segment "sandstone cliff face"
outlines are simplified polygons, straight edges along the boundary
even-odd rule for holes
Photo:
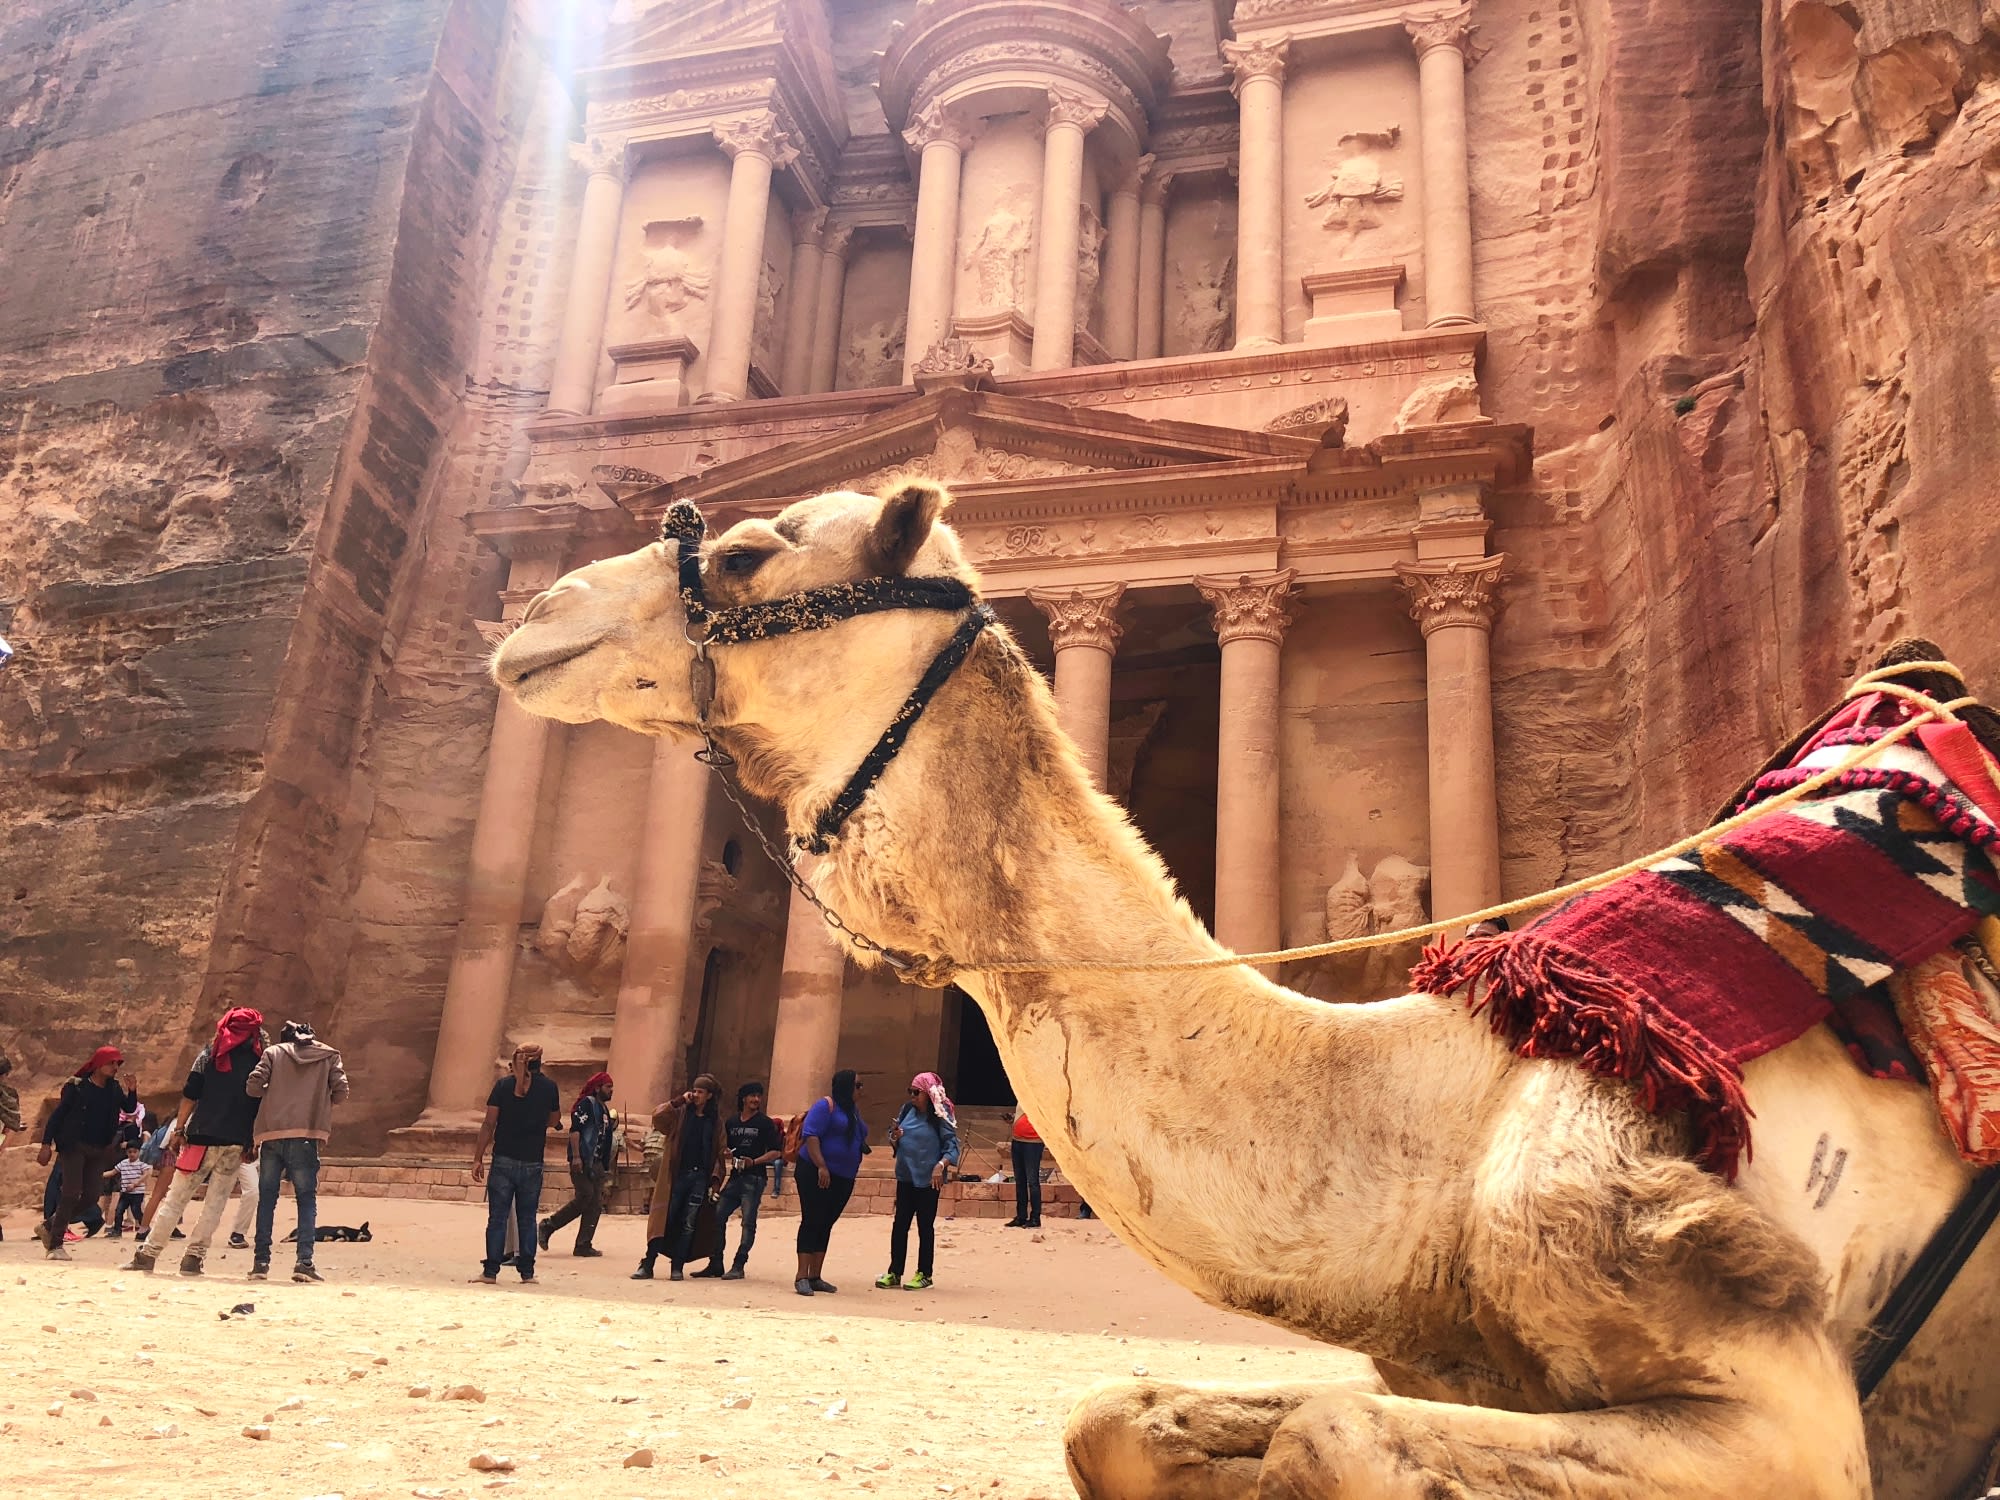
[[[0,1017],[30,1100],[104,1038],[121,1040],[149,1094],[170,1089],[213,1005],[243,999],[279,1017],[323,1004],[343,940],[352,773],[379,654],[444,434],[454,419],[473,320],[459,311],[463,254],[484,232],[490,98],[503,5],[370,0],[305,9],[283,4],[110,6],[27,0],[0,18],[0,163],[0,537],[0,622],[22,654],[0,681],[0,820],[7,842],[0,910]]]

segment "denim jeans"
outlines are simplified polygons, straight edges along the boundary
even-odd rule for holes
[[[275,1215],[283,1181],[290,1180],[297,1202],[297,1230],[296,1263],[307,1266],[313,1263],[316,1240],[316,1193],[319,1164],[319,1141],[311,1138],[285,1138],[265,1141],[259,1149],[258,1186],[253,1257],[258,1263],[268,1263],[271,1257]]]
[[[1040,1218],[1042,1208],[1041,1164],[1046,1143],[1016,1139],[1011,1142],[1013,1171],[1015,1180],[1016,1219]]]
[[[742,1216],[742,1237],[733,1264],[740,1269],[745,1265],[755,1241],[760,1203],[764,1187],[762,1173],[747,1173],[730,1178],[722,1190],[717,1212],[718,1227],[714,1258],[718,1264],[726,1255],[728,1226],[731,1217],[740,1209]]]
[[[544,1168],[542,1162],[527,1162],[496,1155],[489,1166],[487,1186],[488,1217],[482,1271],[485,1276],[497,1276],[505,1248],[506,1228],[510,1215],[515,1223],[519,1246],[514,1263],[523,1280],[532,1279],[538,1243],[536,1217],[541,1194]]]
[[[668,1259],[675,1266],[682,1266],[690,1256],[696,1223],[706,1195],[709,1174],[702,1166],[681,1170],[672,1186],[665,1226]]]

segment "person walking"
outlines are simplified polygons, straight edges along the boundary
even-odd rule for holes
[[[491,1091],[474,1151],[471,1173],[474,1184],[488,1181],[484,1157],[490,1143],[494,1151],[491,1178],[487,1185],[488,1218],[481,1274],[474,1280],[496,1285],[510,1216],[517,1227],[519,1246],[513,1262],[523,1284],[535,1282],[536,1216],[541,1195],[547,1131],[564,1128],[558,1089],[542,1072],[543,1048],[530,1044],[515,1048],[509,1075],[498,1080]]]
[[[261,1013],[249,1007],[235,1007],[218,1020],[214,1039],[198,1054],[184,1084],[174,1126],[167,1141],[170,1152],[178,1139],[177,1173],[152,1218],[146,1237],[124,1269],[151,1273],[198,1188],[208,1187],[199,1219],[184,1248],[179,1268],[182,1275],[202,1276],[207,1251],[220,1225],[240,1162],[255,1156],[254,1129],[260,1101],[248,1092],[249,1079],[265,1048]]]
[[[586,1081],[571,1111],[568,1144],[568,1167],[573,1189],[571,1200],[539,1224],[539,1247],[547,1251],[553,1234],[574,1220],[580,1224],[572,1253],[575,1257],[598,1257],[603,1253],[594,1247],[594,1234],[605,1207],[611,1176],[614,1145],[609,1101],[613,1092],[613,1078],[608,1072],[599,1071]]]
[[[351,1088],[338,1050],[318,1040],[309,1023],[291,1020],[281,1030],[279,1043],[267,1049],[251,1076],[247,1089],[262,1104],[254,1127],[259,1169],[255,1187],[255,1234],[251,1279],[266,1279],[269,1271],[277,1205],[283,1182],[289,1180],[294,1190],[297,1214],[296,1251],[292,1280],[306,1284],[324,1281],[315,1267],[316,1231],[316,1194],[321,1145],[330,1137],[332,1107],[347,1100]]]
[[[140,1157],[141,1146],[127,1142],[125,1148],[125,1159],[119,1162],[115,1170],[118,1187],[117,1202],[112,1223],[107,1236],[112,1239],[122,1238],[125,1215],[129,1210],[136,1234],[142,1213],[149,1170]]]
[[[1016,1215],[1002,1227],[1017,1228],[1040,1227],[1042,1204],[1041,1164],[1046,1147],[1024,1109],[1017,1108],[1012,1125],[1011,1149],[1016,1201]]]
[[[706,1072],[696,1078],[688,1091],[655,1111],[652,1121],[669,1142],[649,1215],[647,1248],[631,1279],[652,1279],[656,1259],[664,1253],[670,1260],[670,1281],[684,1280],[684,1266],[697,1246],[706,1248],[713,1243],[713,1217],[709,1201],[719,1193],[727,1174],[727,1140],[719,1115],[720,1082]]]
[[[822,1274],[831,1231],[851,1197],[867,1145],[868,1127],[858,1111],[859,1082],[854,1069],[842,1069],[833,1075],[830,1094],[810,1107],[800,1125],[800,1149],[795,1180],[800,1204],[800,1222],[796,1240],[797,1266],[794,1291],[803,1296],[838,1291]]]
[[[888,1136],[895,1155],[896,1198],[888,1271],[874,1283],[878,1289],[929,1290],[934,1284],[935,1220],[942,1187],[961,1158],[954,1109],[939,1075],[924,1071],[911,1080],[909,1096]],[[919,1241],[917,1275],[907,1282],[903,1281],[909,1233],[913,1220],[917,1228]]]
[[[119,1115],[137,1103],[136,1090],[121,1085],[116,1077],[125,1060],[118,1048],[104,1045],[62,1086],[59,1101],[43,1126],[38,1163],[47,1168],[53,1159],[62,1170],[56,1205],[47,1211],[37,1234],[50,1260],[69,1260],[63,1241],[68,1225],[95,1206],[95,1189],[104,1171],[119,1159]]]
[[[764,1112],[765,1088],[762,1082],[746,1082],[738,1088],[737,1113],[725,1122],[729,1175],[717,1207],[717,1224],[710,1264],[693,1274],[698,1278],[743,1279],[756,1235],[758,1216],[768,1166],[783,1159],[783,1136],[773,1120]],[[743,1218],[742,1238],[730,1270],[723,1270],[729,1219],[740,1210]]]

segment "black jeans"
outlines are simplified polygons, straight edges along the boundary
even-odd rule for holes
[[[569,1173],[573,1189],[573,1198],[541,1224],[544,1233],[550,1236],[573,1221],[580,1221],[574,1249],[577,1254],[593,1249],[594,1233],[604,1209],[609,1180],[608,1175],[600,1177],[575,1166],[570,1166]]]
[[[706,1196],[708,1176],[705,1166],[695,1166],[681,1171],[672,1184],[664,1229],[668,1258],[673,1266],[680,1267],[690,1258],[696,1225]]]
[[[855,1178],[830,1175],[830,1186],[823,1188],[819,1185],[818,1169],[802,1155],[795,1176],[800,1206],[800,1221],[796,1241],[796,1250],[800,1255],[826,1252],[833,1226],[841,1215],[854,1189]]]
[[[940,1197],[940,1189],[905,1182],[899,1178],[896,1183],[895,1215],[892,1229],[889,1274],[900,1279],[905,1267],[909,1230],[913,1219],[917,1227],[919,1244],[917,1269],[923,1276],[929,1277],[934,1270],[935,1219]]]
[[[1014,1139],[1011,1144],[1016,1193],[1016,1217],[1023,1220],[1040,1217],[1042,1209],[1041,1164],[1045,1149],[1044,1142]]]
[[[759,1209],[764,1187],[763,1172],[751,1172],[732,1176],[723,1188],[717,1209],[717,1229],[712,1263],[719,1265],[725,1257],[729,1219],[740,1210],[743,1222],[741,1239],[733,1264],[739,1269],[745,1266],[756,1238]]]

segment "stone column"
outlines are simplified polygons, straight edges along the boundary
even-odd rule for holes
[[[551,722],[528,714],[503,692],[496,707],[469,856],[463,912],[448,973],[425,1110],[418,1127],[476,1126],[497,1067],[518,946],[526,885]],[[511,630],[534,597],[554,583],[561,572],[559,552],[553,546],[517,551],[511,561],[502,622]]]
[[[819,912],[794,891],[788,913],[769,1088],[769,1112],[788,1116],[802,1111],[827,1092],[837,1061],[846,957]]]
[[[804,210],[793,216],[794,243],[780,379],[781,392],[789,397],[807,392],[810,385],[814,334],[818,311],[818,289],[823,259],[822,238],[827,219],[827,209]]]
[[[1162,353],[1166,218],[1173,173],[1149,167],[1144,170],[1140,206],[1135,355],[1138,359],[1159,358]]]
[[[1126,360],[1136,358],[1140,287],[1140,185],[1153,158],[1142,157],[1130,176],[1118,184],[1110,194],[1107,215],[1104,271],[1101,284],[1105,301],[1104,331],[1106,348],[1115,359]]]
[[[1107,114],[1107,103],[1051,87],[1045,143],[1041,205],[1037,229],[1034,337],[1030,358],[1030,370],[1068,369],[1074,361],[1078,256],[1080,241],[1085,135]]]
[[[1496,586],[1506,563],[1503,554],[1482,559],[1398,565],[1398,573],[1425,638],[1427,707],[1430,852],[1433,918],[1440,919],[1481,909],[1500,900],[1500,866],[1489,652]]]
[[[1269,41],[1226,42],[1221,47],[1234,72],[1232,87],[1239,101],[1239,178],[1235,346],[1238,350],[1272,346],[1282,342],[1284,205],[1283,200],[1283,80],[1288,38]]]
[[[1472,249],[1465,91],[1466,47],[1471,30],[1471,5],[1433,20],[1404,22],[1418,55],[1424,196],[1424,267],[1428,326],[1469,323],[1475,320],[1472,278]]]
[[[571,157],[587,174],[561,327],[552,371],[548,410],[584,416],[592,410],[622,206],[626,167],[625,142],[594,137],[570,147]]]
[[[711,773],[695,756],[692,744],[663,737],[654,742],[630,916],[629,936],[613,1022],[607,1067],[615,1081],[616,1097],[628,1121],[644,1120],[672,1084],[673,1061],[681,1034]]]
[[[1210,604],[1221,645],[1220,715],[1214,930],[1219,941],[1241,953],[1280,948],[1280,766],[1279,711],[1280,659],[1295,569],[1267,573],[1197,577],[1194,585]]]
[[[765,235],[774,169],[788,164],[797,156],[769,112],[721,122],[712,127],[715,139],[732,159],[722,245],[715,278],[707,356],[705,403],[745,399],[754,341],[758,288],[764,263]]]
[[[829,226],[821,235],[821,260],[813,331],[809,389],[813,394],[833,391],[836,377],[847,258],[853,235],[852,226],[835,224]]]
[[[1055,654],[1055,692],[1059,720],[1098,789],[1103,789],[1106,782],[1112,671],[1117,644],[1123,632],[1115,616],[1126,586],[1121,581],[1068,588],[1032,588],[1026,595],[1048,617]]]
[[[935,345],[951,335],[957,248],[962,157],[972,142],[972,131],[932,101],[904,131],[904,139],[920,153],[909,297],[907,307],[903,382],[909,384],[916,364]]]

